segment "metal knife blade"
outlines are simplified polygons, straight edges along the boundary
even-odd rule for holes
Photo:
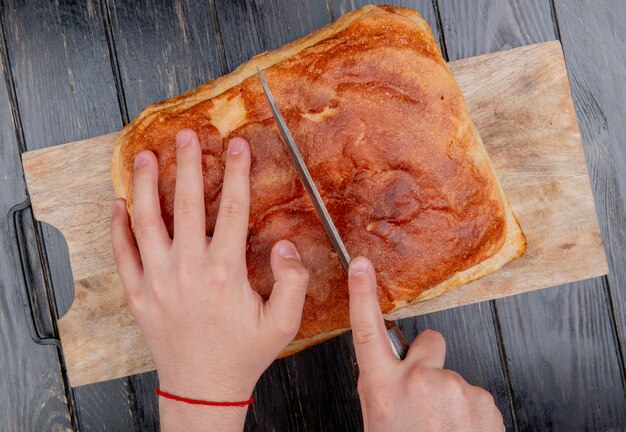
[[[347,275],[350,258],[346,248],[338,232],[313,180],[283,117],[279,110],[271,92],[261,73],[260,69],[257,66],[257,72],[262,86],[271,109],[272,113],[284,142],[302,182],[306,189],[334,249],[337,253],[340,261],[344,270]]]
[[[262,75],[261,70],[257,67],[257,73],[279,131],[301,180],[307,191],[310,198],[334,249],[337,253],[342,266],[346,274],[348,274],[348,268],[351,260],[345,245],[338,232],[313,180],[285,121],[267,84]],[[408,351],[409,346],[402,332],[393,321],[385,321],[386,326],[393,352],[400,359],[404,359]]]

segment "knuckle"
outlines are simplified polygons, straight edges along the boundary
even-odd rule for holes
[[[197,153],[191,149],[185,149],[181,157],[177,163],[177,171],[176,175],[178,180],[182,176],[193,175],[199,172],[202,173],[201,157],[200,152]]]
[[[454,372],[450,371],[446,371],[445,382],[445,388],[448,394],[452,395],[456,397],[464,395],[466,384],[465,380],[461,376]]]
[[[427,368],[416,366],[411,369],[408,373],[407,381],[408,389],[411,395],[417,398],[427,397],[437,390],[437,384],[435,379],[429,374],[429,370]]]
[[[414,365],[408,372],[408,381],[412,383],[422,383],[426,384],[430,382],[428,379],[428,374],[429,372],[427,368],[418,365]]]
[[[217,263],[212,266],[210,273],[210,279],[213,285],[217,287],[224,287],[228,285],[230,280],[230,273],[227,266]]]
[[[140,224],[138,223],[135,228],[135,234],[138,239],[143,239],[147,238],[151,235],[153,231],[152,227],[145,224]]]
[[[362,280],[357,283],[350,283],[349,290],[351,297],[368,297],[375,294],[375,289],[371,285],[371,284],[364,280]]]
[[[175,279],[178,286],[187,286],[193,283],[193,276],[190,267],[184,264],[178,264],[175,269]]]
[[[375,328],[370,326],[364,326],[360,328],[353,329],[353,334],[354,342],[359,345],[365,345],[374,343],[377,337],[377,332]]]
[[[236,218],[243,213],[243,206],[241,202],[235,199],[225,197],[222,201],[220,205],[220,213],[227,218],[231,219]]]
[[[293,283],[302,284],[307,284],[309,279],[309,273],[304,267],[300,266],[293,266],[285,270],[284,278]]]
[[[198,207],[198,200],[190,194],[180,194],[175,198],[176,202],[175,205],[180,215],[185,217],[188,216],[193,215]]]
[[[292,338],[296,335],[299,328],[299,324],[290,320],[282,319],[278,319],[275,324],[277,332],[281,335],[287,338]]]
[[[498,408],[494,403],[490,412],[491,412],[491,417],[494,428],[494,430],[505,430],[503,426],[504,420],[501,412]]]
[[[135,220],[135,234],[140,237],[146,237],[151,235],[155,231],[157,227],[160,222],[160,218],[152,215],[147,215],[137,214]]]
[[[495,401],[492,394],[489,392],[481,388],[477,387],[476,386],[477,391],[476,396],[477,401],[483,406],[495,406]]]
[[[247,169],[247,165],[240,160],[229,160],[225,168],[225,173],[230,175],[239,177],[247,174],[248,170]]]

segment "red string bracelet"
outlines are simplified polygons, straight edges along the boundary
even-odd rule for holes
[[[195,405],[213,406],[224,407],[241,407],[249,405],[253,403],[254,399],[252,394],[249,399],[244,401],[208,401],[202,400],[192,399],[171,394],[163,391],[159,388],[156,389],[156,394],[163,397],[177,401]]]

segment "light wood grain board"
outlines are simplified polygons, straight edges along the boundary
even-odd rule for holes
[[[504,188],[529,242],[527,254],[495,274],[432,300],[410,306],[394,314],[391,318],[397,319],[547,287],[606,274],[607,266],[561,48],[559,42],[549,42],[452,62],[450,66],[463,91],[473,119],[480,132]],[[58,322],[68,372],[72,385],[77,386],[150,370],[154,367],[139,330],[126,306],[123,292],[112,258],[110,243],[110,210],[114,195],[109,170],[112,149],[116,133],[82,141],[25,153],[23,163],[34,212],[37,218],[58,228],[67,240],[75,286],[75,299],[70,309]]]

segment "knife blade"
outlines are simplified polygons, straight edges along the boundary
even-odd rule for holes
[[[278,108],[274,98],[258,67],[257,72],[266,97],[284,143],[290,155],[296,169],[318,215],[335,251],[338,255],[339,259],[344,270],[347,275],[350,258],[344,243],[341,238],[312,178],[286,123],[281,113]]]
[[[276,123],[284,144],[292,160],[300,178],[309,196],[327,235],[333,247],[337,254],[345,273],[348,274],[348,268],[351,260],[344,243],[323,201],[292,135],[260,70],[257,66],[257,72],[260,82]],[[404,359],[408,350],[409,346],[403,334],[393,321],[385,321],[389,339],[394,353],[399,359]]]

